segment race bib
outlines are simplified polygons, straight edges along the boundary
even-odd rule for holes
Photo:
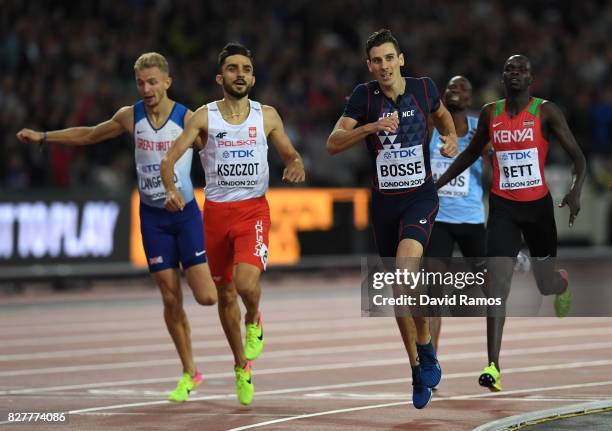
[[[500,151],[496,152],[499,169],[499,186],[500,190],[513,190],[539,186],[543,184],[540,171],[538,152],[538,148],[528,148],[530,149],[507,151]]]
[[[263,168],[262,164],[259,160],[255,149],[232,149],[230,150],[223,150],[218,152],[215,167],[217,175],[217,185],[221,187],[247,187],[251,188],[256,187],[260,173]]]
[[[443,187],[438,190],[438,195],[446,197],[464,197],[468,195],[469,191],[470,173],[468,168],[459,175],[450,181]],[[434,158],[431,162],[432,176],[436,182],[448,168],[453,163],[454,159],[448,159]]]
[[[425,164],[423,154],[423,147],[420,145],[412,147],[395,149],[384,149],[379,152],[377,156],[376,161],[379,189],[397,189],[418,187],[424,183],[426,175]]]
[[[165,199],[165,189],[161,177],[159,164],[149,164],[147,165],[137,165],[137,169],[139,182],[139,190],[148,197],[153,200]],[[173,179],[176,188],[179,189],[183,186],[175,170]]]

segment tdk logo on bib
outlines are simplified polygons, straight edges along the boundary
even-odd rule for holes
[[[150,164],[148,165],[141,165],[140,167],[140,171],[144,173],[160,172],[160,168],[159,164]]]
[[[411,157],[415,157],[417,156],[416,152],[416,148],[407,148],[405,149],[396,149],[398,150],[393,149],[387,150],[384,154],[384,158],[389,160],[392,159],[404,158]]]
[[[528,160],[532,159],[532,154],[531,150],[526,150],[528,151],[524,151],[510,152],[511,151],[501,153],[500,155],[500,159],[505,161],[506,160]]]
[[[232,150],[228,151],[224,151],[222,154],[224,159],[233,158],[241,158],[254,157],[254,150]]]

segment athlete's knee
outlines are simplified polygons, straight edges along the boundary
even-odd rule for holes
[[[198,304],[205,306],[215,305],[217,303],[218,297],[216,290],[206,290],[208,291],[194,293],[194,296]]]
[[[426,324],[428,327],[429,322],[429,318],[424,316],[413,316],[414,323],[417,328],[418,329],[424,327]]]
[[[202,281],[197,282],[194,286],[191,286],[197,303],[204,306],[208,306],[216,304],[218,299],[218,295],[216,287],[211,278],[210,282]]]
[[[217,301],[217,290],[214,282],[211,276],[209,268],[206,264],[198,264],[189,267],[185,272],[186,278],[189,285],[198,304],[207,306],[210,305],[214,305]]]
[[[176,314],[182,312],[182,294],[180,290],[180,286],[176,286],[171,280],[165,277],[160,277],[155,279],[157,285],[160,291],[164,308],[164,313]]]
[[[171,292],[166,291],[162,291],[162,297],[164,308],[164,312],[173,316],[180,315],[183,311],[182,298],[178,295]]]
[[[226,306],[235,303],[237,300],[237,293],[235,288],[231,285],[226,285],[218,287],[217,292],[218,290],[218,300],[220,306]]]
[[[255,292],[258,286],[258,278],[253,276],[250,274],[243,274],[239,273],[234,277],[234,281],[236,288],[236,290],[241,296],[248,295],[253,292]]]

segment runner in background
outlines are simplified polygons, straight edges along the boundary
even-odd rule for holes
[[[483,158],[479,157],[476,162],[438,191],[439,207],[428,246],[425,251],[428,270],[443,273],[448,270],[448,265],[456,243],[465,258],[480,258],[470,260],[472,271],[480,271],[484,270],[485,246],[486,239],[484,222],[483,187]],[[469,80],[463,76],[455,76],[449,80],[442,97],[445,106],[451,114],[458,138],[458,150],[463,151],[468,145],[476,130],[478,118],[466,114],[472,103],[472,86]],[[432,172],[435,182],[455,160],[440,156],[440,151],[442,144],[439,132],[434,129],[429,144]],[[438,354],[438,345],[441,326],[441,316],[432,316],[430,320],[430,328],[434,349]],[[443,296],[442,286],[429,286],[429,295],[433,297]]]

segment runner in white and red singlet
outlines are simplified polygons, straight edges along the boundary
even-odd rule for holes
[[[259,306],[261,293],[259,278],[266,265],[268,255],[269,209],[265,194],[268,188],[269,170],[267,160],[268,140],[272,143],[285,163],[283,181],[290,183],[302,183],[305,179],[304,166],[301,158],[289,140],[278,112],[272,107],[250,100],[248,95],[255,82],[251,52],[240,44],[230,43],[219,53],[217,83],[223,87],[224,98],[198,109],[161,163],[161,173],[166,192],[165,207],[171,211],[181,211],[186,204],[172,181],[174,165],[199,135],[204,143],[200,155],[206,178],[204,219],[207,224],[205,232],[210,269],[218,290],[220,319],[235,359],[236,389],[240,403],[246,405],[251,403],[254,391],[251,375],[251,362],[259,356],[264,346],[263,331]],[[246,309],[246,339],[244,347],[241,338],[240,311],[236,295],[241,297]]]

